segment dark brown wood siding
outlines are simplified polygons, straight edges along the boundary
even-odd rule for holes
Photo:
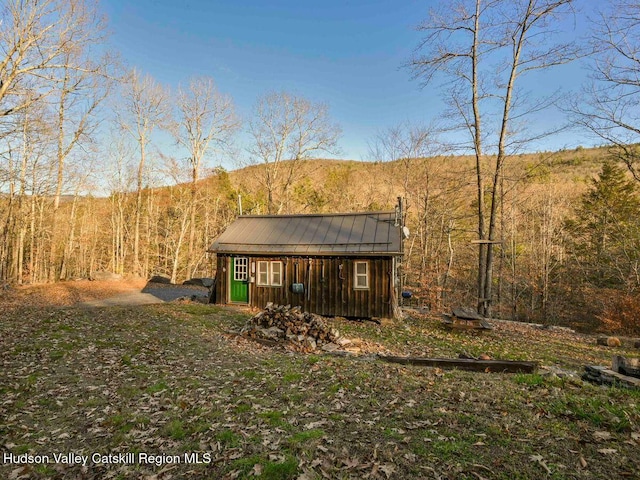
[[[393,261],[392,257],[348,257],[344,258],[324,257],[301,258],[293,257],[261,257],[250,257],[250,276],[254,278],[249,287],[249,301],[252,306],[264,308],[269,302],[299,306],[305,311],[327,316],[338,316],[364,318],[392,316],[392,277]],[[283,261],[283,287],[257,286],[257,261]],[[216,303],[226,303],[228,299],[228,287],[227,256],[219,255],[217,261]],[[369,289],[356,289],[354,270],[356,261],[367,261],[369,271]],[[304,284],[304,293],[293,293],[290,286],[294,283]]]
[[[227,270],[228,260],[229,256],[218,255],[216,259],[216,281],[215,286],[216,290],[215,299],[215,304],[225,304],[228,300],[228,275]]]

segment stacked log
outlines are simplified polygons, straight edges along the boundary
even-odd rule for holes
[[[268,340],[278,342],[286,342],[298,351],[310,352],[319,348],[330,349],[332,345],[340,345],[341,340],[339,332],[328,325],[324,318],[315,314],[303,312],[297,307],[275,305],[270,303],[263,311],[251,318],[247,324],[240,332],[245,336],[251,338]]]

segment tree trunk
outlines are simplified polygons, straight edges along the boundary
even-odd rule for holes
[[[477,198],[478,239],[482,241],[486,239],[485,225],[484,198],[485,191],[482,161],[483,150],[482,145],[482,137],[479,90],[478,66],[481,2],[477,0],[476,3],[471,60],[472,64],[472,102],[473,118],[472,133],[474,145],[476,176]],[[487,258],[486,245],[480,242],[478,257],[477,294],[478,298],[477,311],[482,315],[486,315],[486,284]]]
[[[135,215],[134,226],[134,274],[138,276],[142,276],[142,269],[140,261],[140,233],[142,209],[142,195],[144,176],[144,171],[146,159],[146,153],[145,149],[146,141],[144,134],[141,134],[139,138],[140,154],[140,159],[137,172],[136,195]]]

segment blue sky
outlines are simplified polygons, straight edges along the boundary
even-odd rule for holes
[[[127,64],[153,76],[159,82],[174,87],[195,75],[207,75],[213,77],[220,91],[232,96],[240,115],[248,119],[253,104],[259,96],[272,91],[286,90],[329,105],[332,117],[343,129],[340,158],[367,159],[367,142],[380,130],[404,121],[428,123],[440,113],[443,107],[437,85],[422,90],[418,82],[411,79],[411,72],[401,67],[409,58],[421,35],[413,28],[425,17],[430,5],[437,2],[426,0],[233,0],[229,1],[211,0],[102,0],[101,5],[109,20],[110,42],[121,54]],[[558,86],[574,86],[583,73],[577,65],[537,79],[531,87],[552,89]],[[549,149],[589,143],[574,134],[549,144]],[[227,163],[226,168],[238,166]]]

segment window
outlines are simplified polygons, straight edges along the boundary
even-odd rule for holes
[[[282,286],[282,262],[278,261],[274,261],[270,263],[271,271],[271,286]]]
[[[369,262],[365,261],[354,261],[354,289],[369,289]]]
[[[281,261],[257,261],[257,286],[282,286],[283,282],[283,265]]]
[[[248,257],[234,257],[234,281],[246,281],[248,278]]]
[[[257,264],[257,285],[262,286],[269,285],[269,277],[268,270],[269,262],[263,261],[259,261]]]

